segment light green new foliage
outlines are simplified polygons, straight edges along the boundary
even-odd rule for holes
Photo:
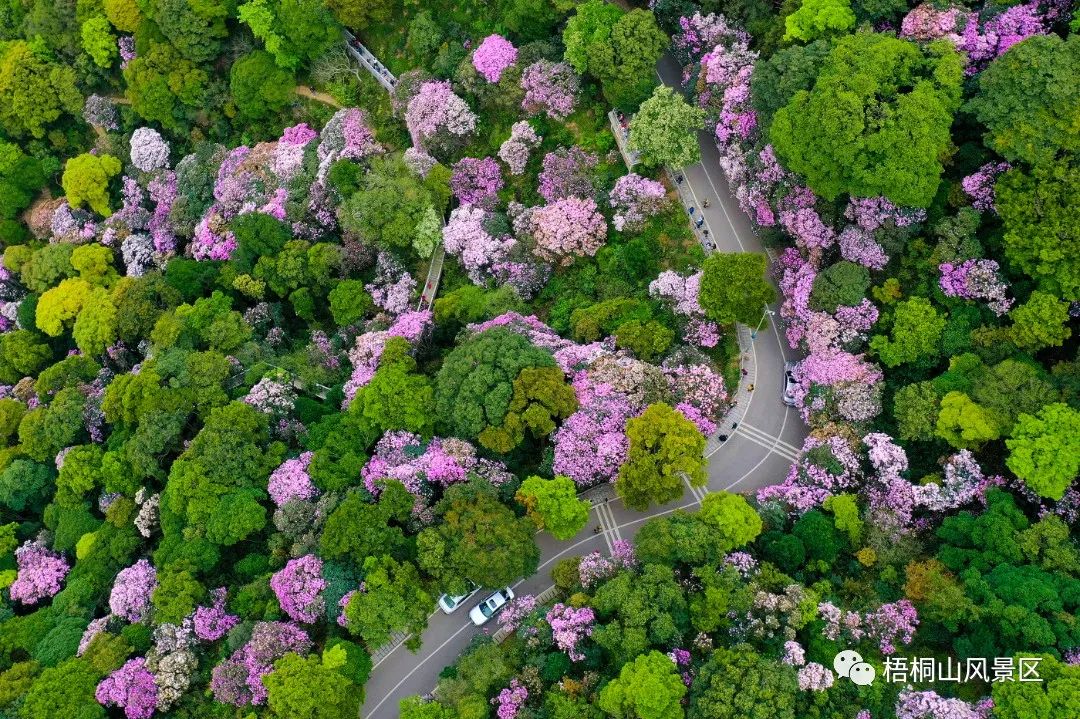
[[[517,493],[517,499],[525,505],[529,515],[540,529],[545,529],[557,539],[568,540],[577,534],[587,523],[590,504],[586,501],[578,498],[576,486],[571,479],[561,475],[549,480],[532,475],[523,482]]]
[[[704,110],[689,104],[669,87],[662,86],[655,89],[651,97],[641,104],[640,109],[630,122],[630,149],[641,153],[641,161],[648,166],[667,165],[678,168],[693,164],[700,160],[700,149],[696,133],[704,127]]]
[[[98,67],[109,68],[118,55],[116,39],[112,34],[109,21],[103,16],[98,15],[90,18],[83,23],[81,29],[81,38],[83,48]]]
[[[1058,500],[1075,480],[1080,472],[1080,412],[1062,403],[1055,403],[1044,406],[1037,415],[1021,414],[1016,422],[1011,439],[1005,441],[1010,453],[1006,461],[1007,467],[1040,495]]]
[[[699,516],[713,531],[724,535],[730,550],[743,546],[754,540],[762,531],[762,520],[758,514],[741,495],[725,492],[711,492],[702,499]]]
[[[109,204],[108,184],[113,176],[120,174],[122,166],[118,159],[110,155],[95,155],[84,153],[71,159],[66,164],[61,183],[68,201],[72,207],[80,207],[84,205],[106,218],[112,214]]]
[[[937,355],[940,351],[940,339],[946,324],[946,317],[938,312],[926,298],[914,297],[897,305],[894,313],[892,330],[889,337],[878,335],[871,339],[870,346],[887,367],[895,367],[902,364]]]
[[[799,10],[785,17],[785,30],[784,40],[798,39],[807,42],[826,35],[840,33],[853,27],[856,19],[849,0],[803,0]]]

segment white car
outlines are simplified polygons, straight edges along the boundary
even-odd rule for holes
[[[480,587],[471,582],[467,582],[469,588],[466,594],[452,596],[444,593],[438,600],[438,604],[441,610],[447,615],[451,614],[461,607],[464,602],[479,591]]]
[[[797,363],[790,361],[785,363],[785,369],[783,390],[782,399],[785,405],[791,406],[795,406],[795,398],[794,394],[796,383],[793,375],[793,371]]]
[[[472,622],[477,626],[482,626],[487,622],[501,609],[510,601],[516,597],[509,586],[494,592],[478,605],[471,610],[469,615]]]

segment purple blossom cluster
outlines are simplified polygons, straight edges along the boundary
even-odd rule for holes
[[[792,465],[783,483],[766,487],[757,492],[758,502],[778,501],[790,506],[795,512],[802,513],[821,505],[828,497],[858,487],[862,476],[859,457],[843,437],[835,435],[823,439],[811,434],[804,442],[799,460]]]
[[[334,161],[344,159],[357,161],[366,159],[383,151],[382,147],[377,141],[364,112],[358,108],[342,108],[328,121],[319,134],[319,144],[317,150],[317,155],[320,162],[320,173]],[[314,138],[313,131],[304,124],[288,128],[279,142],[279,149],[283,144],[288,148],[305,147]]]
[[[60,591],[61,583],[71,568],[61,555],[51,551],[38,541],[27,541],[15,551],[17,567],[17,577],[9,588],[10,597],[14,601],[29,605],[35,604],[41,600],[55,595]]]
[[[595,615],[591,607],[575,608],[560,602],[555,604],[547,613],[545,619],[551,628],[555,645],[573,661],[580,661],[585,658],[578,648],[579,643],[586,637],[590,636],[595,622]]]
[[[95,694],[97,702],[104,706],[116,706],[122,708],[127,719],[149,719],[158,707],[158,691],[153,673],[147,668],[146,659],[139,657],[128,661],[98,684]]]
[[[679,18],[680,30],[672,37],[672,50],[683,65],[688,65],[701,59],[706,52],[721,44],[742,43],[748,45],[750,38],[744,31],[730,24],[724,16],[711,13],[703,16],[698,12],[692,16]]]
[[[1012,168],[1007,162],[991,162],[983,165],[973,173],[963,178],[961,183],[965,192],[972,200],[972,207],[981,212],[996,211],[995,200],[995,184],[998,176]]]
[[[493,34],[486,37],[477,47],[472,56],[472,63],[477,72],[490,83],[498,83],[506,69],[514,65],[517,59],[518,50],[512,43],[500,35]]]
[[[648,218],[660,213],[671,204],[666,190],[662,183],[631,173],[617,179],[609,196],[609,202],[614,212],[612,223],[616,231],[635,231],[640,229]]]
[[[989,308],[1000,317],[1009,311],[1015,300],[1007,296],[1008,286],[998,273],[999,267],[997,261],[985,259],[969,259],[959,264],[947,263],[940,264],[938,269],[941,274],[939,281],[940,286],[945,296],[987,301]]]
[[[588,589],[598,582],[611,577],[623,569],[635,569],[638,565],[632,544],[624,540],[615,540],[611,557],[604,557],[598,552],[593,552],[582,557],[579,566],[579,579],[583,587]]]
[[[115,103],[107,97],[92,94],[85,100],[83,111],[83,118],[89,124],[111,131],[119,130],[119,118]]]
[[[533,595],[525,594],[516,597],[510,601],[497,617],[497,622],[502,629],[512,632],[517,630],[525,620],[535,611],[538,604],[536,599]]]
[[[926,210],[921,208],[900,208],[884,197],[860,198],[852,197],[843,215],[867,232],[873,232],[881,228],[895,227],[900,228],[911,227],[926,220]]]
[[[109,606],[112,614],[133,623],[146,620],[149,615],[152,595],[157,586],[156,569],[147,559],[141,559],[132,565],[120,571],[116,576],[109,600]]]
[[[512,175],[520,175],[524,173],[530,155],[533,149],[537,147],[541,141],[535,130],[529,122],[524,120],[515,123],[511,128],[511,136],[502,143],[498,152],[498,156],[508,167]]]
[[[701,58],[701,80],[705,85],[704,91],[699,94],[699,101],[715,109],[715,137],[719,143],[726,144],[749,139],[757,127],[757,116],[750,101],[750,80],[758,53],[749,49],[748,39],[745,35],[733,34],[724,36],[719,44]]]
[[[535,315],[523,316],[516,312],[510,311],[481,323],[469,324],[466,329],[471,334],[475,335],[497,327],[507,329],[528,339],[531,344],[554,353],[574,345],[571,342],[562,338],[552,329],[538,319]]]
[[[414,145],[418,147],[425,147],[425,142],[440,137],[463,137],[473,133],[477,125],[477,117],[462,98],[454,93],[448,81],[429,81],[421,84],[406,106],[405,121]]]
[[[580,407],[564,421],[554,434],[554,472],[569,477],[581,488],[613,481],[629,450],[629,443],[625,435],[626,422],[635,414],[625,395],[606,385],[592,383],[580,375],[573,382]]]
[[[261,679],[272,671],[274,662],[290,652],[304,655],[312,649],[312,642],[303,630],[290,623],[274,622],[260,622],[255,624],[248,642],[212,670],[211,688],[216,701],[240,707],[265,704],[268,693]]]
[[[375,304],[388,313],[395,316],[408,311],[413,293],[416,287],[416,281],[392,255],[386,252],[380,252],[376,264],[376,278],[370,283],[365,285],[365,289],[370,293]]]
[[[471,281],[479,285],[484,285],[493,272],[493,265],[509,258],[511,251],[516,247],[516,241],[508,235],[494,235],[487,230],[488,213],[482,208],[469,205],[463,205],[453,210],[449,220],[443,230],[443,244],[446,252],[458,259],[468,274]]]
[[[131,136],[130,145],[130,157],[132,165],[137,169],[143,172],[151,172],[168,168],[170,147],[167,142],[155,129],[143,127],[135,130]]]
[[[202,641],[215,641],[222,638],[235,626],[239,623],[239,616],[228,613],[225,609],[225,602],[228,590],[224,587],[219,587],[211,592],[212,605],[208,607],[204,606],[197,607],[192,616],[192,625],[195,636]]]
[[[467,441],[454,438],[434,438],[428,443],[418,435],[403,431],[392,431],[384,434],[377,444],[371,458],[360,472],[365,488],[374,495],[380,494],[379,482],[386,479],[400,481],[417,499],[416,511],[423,511],[434,495],[434,489],[465,481],[470,473],[477,474],[498,487],[512,477],[502,463],[477,457],[475,447]]]
[[[323,561],[314,555],[310,554],[288,561],[284,568],[271,576],[270,585],[283,611],[293,620],[307,624],[316,622],[326,609],[321,593],[327,586],[327,582],[321,577]]]
[[[520,84],[525,93],[521,107],[529,114],[545,113],[552,120],[563,120],[573,113],[581,81],[567,62],[556,63],[546,60],[541,60],[530,65],[523,71]]]
[[[549,204],[565,198],[593,198],[595,193],[592,181],[592,173],[598,163],[599,158],[595,154],[586,152],[579,147],[575,146],[568,148],[560,148],[545,155],[538,178],[538,192]]]
[[[450,186],[453,193],[463,205],[473,205],[487,209],[493,209],[497,199],[497,194],[504,184],[498,163],[491,157],[479,158],[465,157],[453,165]]]
[[[292,500],[311,500],[318,496],[318,491],[308,473],[308,468],[313,456],[313,452],[304,452],[298,457],[286,460],[272,472],[268,480],[268,492],[276,507],[281,507]]]
[[[985,494],[992,487],[1004,484],[1004,478],[996,475],[988,476],[983,473],[982,469],[969,450],[963,450],[945,460],[943,467],[943,482],[922,484],[912,488],[914,503],[932,512],[941,512],[957,508],[977,501],[985,506]]]
[[[270,415],[276,419],[286,418],[292,414],[297,399],[295,391],[281,379],[267,376],[257,382],[242,400],[264,414]]]
[[[830,688],[835,682],[835,676],[832,670],[827,668],[821,664],[816,662],[811,662],[804,665],[798,670],[797,675],[798,686],[801,691],[824,691]]]
[[[496,697],[492,699],[491,703],[497,706],[496,715],[498,719],[514,719],[527,699],[529,694],[527,687],[514,677],[508,687],[503,689]]]
[[[568,197],[535,209],[531,219],[531,233],[535,242],[534,253],[544,261],[563,266],[571,265],[576,257],[594,256],[606,240],[607,224],[592,198]]]
[[[931,690],[916,691],[908,687],[901,690],[898,696],[895,710],[897,719],[986,719],[987,715],[972,705],[959,699],[943,697]]]
[[[882,270],[890,260],[882,247],[875,239],[872,233],[867,231],[856,225],[851,225],[843,229],[837,239],[841,254],[844,259],[874,270]]]

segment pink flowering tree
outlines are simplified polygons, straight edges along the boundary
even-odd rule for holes
[[[595,620],[595,614],[590,607],[575,608],[561,603],[556,603],[547,613],[545,618],[552,630],[553,640],[555,644],[561,651],[565,652],[572,661],[582,661],[585,657],[577,647],[582,639],[591,635]]]
[[[635,231],[640,229],[648,218],[660,213],[670,205],[666,190],[660,182],[642,177],[633,173],[618,178],[609,196],[609,202],[614,212],[613,225],[617,231]]]
[[[210,592],[212,602],[211,606],[198,606],[192,616],[192,626],[196,637],[202,641],[215,641],[225,636],[240,620],[239,616],[226,612],[225,605],[228,590],[224,587],[220,587]]]
[[[569,64],[565,62],[556,63],[546,60],[541,60],[526,67],[522,74],[521,87],[526,93],[521,106],[529,114],[545,113],[552,120],[563,120],[573,112],[580,84],[579,79]]]
[[[504,689],[490,702],[497,706],[496,713],[497,719],[515,719],[528,697],[529,693],[527,687],[514,677],[508,687]]]
[[[477,117],[462,98],[454,93],[448,81],[429,81],[421,84],[407,105],[405,120],[414,145],[431,149],[439,149],[471,135],[475,131],[477,124]]]
[[[496,236],[489,232],[487,226],[489,215],[481,208],[464,204],[453,211],[443,231],[443,244],[447,253],[459,260],[469,276],[470,280],[479,285],[485,285],[494,271],[494,266],[509,259],[510,255],[516,244],[514,239],[506,235]]]
[[[862,475],[859,457],[845,439],[835,435],[824,440],[812,435],[804,441],[799,461],[792,465],[783,483],[766,487],[757,492],[758,502],[778,501],[788,506],[794,511],[800,514],[821,505],[828,497],[859,487]]]
[[[498,156],[508,167],[511,175],[520,175],[524,173],[530,154],[540,144],[541,139],[532,126],[528,121],[518,121],[511,128],[511,136],[499,147]]]
[[[307,471],[313,456],[313,452],[304,452],[299,457],[285,460],[279,467],[272,472],[268,480],[268,492],[276,507],[281,507],[292,500],[311,500],[318,496],[318,491]]]
[[[985,259],[968,259],[961,263],[943,263],[938,267],[940,274],[939,285],[946,296],[964,299],[986,301],[990,309],[998,316],[1006,315],[1016,300],[1007,296],[1008,287],[998,271],[1000,267],[996,261]]]
[[[981,212],[992,211],[996,212],[994,187],[998,176],[1012,168],[1007,162],[990,162],[980,167],[976,172],[963,178],[962,185],[964,191],[972,200],[972,207]]]
[[[135,564],[122,570],[117,574],[109,599],[109,606],[112,614],[131,622],[140,622],[146,620],[149,616],[152,595],[157,586],[156,569],[147,559],[140,559]]]
[[[60,591],[61,583],[71,568],[61,555],[51,551],[38,541],[27,541],[15,551],[17,567],[17,577],[8,589],[12,600],[29,605],[35,604],[41,600],[55,595]]]
[[[492,210],[497,200],[497,194],[503,186],[502,176],[498,163],[491,157],[479,158],[465,157],[453,165],[450,183],[451,190],[463,205],[474,205]]]
[[[323,168],[328,168],[330,163],[339,159],[362,160],[382,152],[383,148],[377,141],[364,112],[358,108],[345,108],[335,113],[319,133],[319,141],[317,155],[320,162],[320,173],[324,172]],[[313,139],[306,125],[300,125],[286,130],[279,145],[284,144],[302,148]]]
[[[273,575],[270,581],[271,588],[274,592],[283,611],[293,620],[308,624],[316,622],[322,614],[325,608],[324,601],[321,594],[328,584],[321,576],[323,564],[321,559],[313,555],[306,555],[299,558],[290,560],[283,569]]]
[[[535,241],[534,253],[543,260],[564,266],[570,265],[576,257],[594,256],[606,240],[607,222],[598,210],[594,200],[569,197],[536,209],[532,216],[532,234]]]
[[[612,553],[609,557],[605,557],[598,552],[593,552],[581,558],[579,565],[579,579],[583,587],[588,589],[598,582],[613,576],[623,569],[636,569],[638,565],[632,544],[624,540],[615,540]]]
[[[547,153],[543,159],[541,172],[538,177],[538,193],[549,203],[569,197],[592,198],[595,192],[592,181],[592,173],[598,162],[598,156],[575,146],[568,149],[563,148]]]
[[[931,690],[917,691],[905,686],[899,693],[895,707],[896,719],[988,719],[989,713],[981,708],[959,699],[944,697]]]
[[[158,707],[158,691],[154,676],[147,667],[146,658],[139,657],[128,661],[98,684],[95,694],[97,702],[105,707],[114,706],[122,708],[127,719],[149,719]]]
[[[526,594],[514,597],[497,617],[497,622],[501,628],[511,632],[516,631],[529,616],[536,610],[537,602],[534,596]]]
[[[504,71],[516,63],[518,51],[514,45],[503,37],[497,34],[493,34],[486,37],[477,47],[472,56],[472,63],[477,72],[490,83],[498,83]]]
[[[248,642],[213,669],[210,688],[216,701],[240,707],[265,704],[269,693],[261,679],[272,671],[274,662],[290,652],[302,655],[308,654],[313,645],[307,634],[301,629],[292,624],[279,622],[260,622],[255,624]]]
[[[632,415],[632,408],[625,396],[604,385],[588,392],[578,391],[579,409],[564,421],[554,435],[554,471],[558,474],[568,476],[581,488],[604,482],[613,482],[630,446],[625,434],[626,423]]]

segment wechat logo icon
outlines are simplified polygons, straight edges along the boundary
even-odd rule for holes
[[[834,657],[833,668],[839,676],[848,678],[858,686],[870,686],[876,677],[876,671],[873,666],[863,661],[862,657],[858,652],[851,650],[845,650],[840,652]]]

